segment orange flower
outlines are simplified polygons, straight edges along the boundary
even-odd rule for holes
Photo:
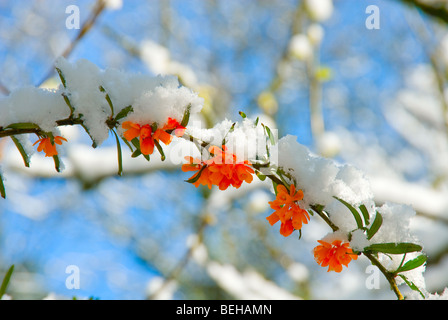
[[[183,135],[186,128],[180,125],[178,121],[172,118],[168,118],[167,122],[162,128],[158,128],[153,132],[152,126],[148,124],[142,126],[138,124],[128,121],[123,122],[122,127],[126,131],[122,134],[126,140],[131,141],[139,136],[140,150],[144,155],[149,155],[153,153],[154,149],[155,141],[162,141],[166,145],[170,144],[172,140],[172,135],[166,131],[174,131],[175,135],[179,137]]]
[[[185,127],[181,126],[177,120],[172,118],[168,118],[168,120],[166,124],[160,129],[158,129],[154,132],[153,137],[154,140],[161,141],[166,145],[167,145],[172,141],[172,137],[170,133],[166,132],[170,130],[170,132],[174,130],[174,132],[177,137],[181,137],[184,133],[186,129]]]
[[[58,154],[57,150],[56,149],[55,143],[60,145],[62,144],[62,140],[67,141],[66,139],[60,136],[55,136],[53,140],[55,142],[53,143],[51,142],[51,138],[49,137],[43,137],[36,141],[33,145],[33,146],[39,143],[37,150],[39,152],[44,151],[46,157],[52,157]]]
[[[185,127],[180,125],[180,124],[177,120],[169,117],[167,123],[163,126],[162,130],[168,131],[169,130],[174,130],[176,136],[179,137],[183,136],[186,129]]]
[[[201,160],[196,158],[194,159],[190,156],[185,157],[185,159],[190,162],[182,165],[181,169],[185,172],[194,171],[198,171],[197,173],[192,176],[189,180],[191,180],[193,184],[197,187],[200,185],[206,185],[211,189],[212,184],[209,178],[210,174],[210,172],[207,167]]]
[[[123,134],[123,135],[128,141],[132,141],[132,140],[140,135],[141,126],[138,124],[134,123],[130,121],[126,121],[122,123],[122,128],[126,130]]]
[[[154,147],[154,140],[152,136],[152,128],[148,123],[140,128],[140,150],[144,155],[148,155],[153,153]]]
[[[302,227],[302,223],[307,224],[310,218],[308,212],[300,207],[297,202],[303,199],[303,191],[301,190],[296,191],[294,184],[291,184],[289,193],[285,186],[281,185],[277,185],[277,195],[274,201],[269,202],[271,208],[275,210],[270,216],[266,218],[271,225],[273,225],[279,221],[281,221],[280,232],[285,237],[290,235],[295,230],[300,230]]]
[[[227,147],[223,145],[222,149],[216,146],[209,147],[209,151],[213,156],[211,159],[204,161],[190,157],[184,157],[190,163],[182,165],[182,169],[184,172],[193,171],[199,171],[189,179],[197,187],[200,185],[207,185],[210,190],[212,185],[217,185],[220,190],[226,190],[231,185],[236,188],[240,187],[244,181],[248,183],[252,183],[254,170],[250,166],[250,162],[246,160],[237,163],[236,155],[227,152]]]
[[[349,243],[342,240],[335,240],[331,243],[321,240],[317,240],[321,245],[315,247],[313,251],[315,258],[316,262],[323,267],[329,266],[327,272],[334,271],[338,273],[342,271],[342,265],[345,265],[347,267],[351,260],[356,260],[358,256],[354,254],[352,250],[349,246]]]

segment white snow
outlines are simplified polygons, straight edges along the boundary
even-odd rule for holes
[[[390,203],[386,203],[377,209],[381,214],[383,218],[383,224],[376,234],[372,237],[371,241],[375,243],[389,243],[410,242],[414,242],[417,240],[411,235],[410,228],[410,219],[415,216],[416,213],[412,207],[408,205]]]
[[[333,197],[341,198],[354,205],[368,202],[373,196],[369,183],[361,171],[350,165],[339,165],[333,160],[313,155],[306,147],[297,142],[297,136],[287,135],[279,140],[277,149],[278,155],[273,157],[278,159],[277,165],[282,168],[286,173],[290,173],[298,184],[296,186],[304,191],[304,197],[303,202],[305,207],[314,204],[318,204],[326,206],[337,200]]]
[[[17,89],[8,96],[0,98],[0,127],[6,127],[11,124],[16,123],[36,123],[43,131],[51,132],[56,125],[56,121],[69,117],[70,111],[61,96],[61,91],[42,89],[28,86]]]
[[[29,87],[20,88],[0,100],[0,126],[4,127],[16,123],[29,122],[37,125],[46,132],[53,132],[57,126],[56,121],[66,119],[70,116],[70,109],[62,97],[63,92],[69,99],[71,105],[74,109],[74,117],[81,117],[94,143],[99,145],[108,138],[110,130],[105,121],[112,115],[112,111],[105,97],[107,93],[112,101],[114,116],[118,114],[121,110],[131,105],[134,111],[121,121],[129,120],[141,124],[151,124],[155,122],[163,125],[170,117],[181,121],[187,106],[191,106],[190,114],[201,112],[203,99],[186,87],[180,86],[179,82],[175,76],[152,76],[137,74],[131,74],[112,69],[102,70],[88,60],[82,59],[72,63],[61,57],[55,62],[55,67],[61,70],[66,83],[66,89],[61,84],[58,89],[52,90]],[[105,92],[100,91],[100,87],[104,88]]]
[[[97,145],[101,144],[108,136],[109,129],[105,122],[111,114],[111,110],[105,98],[105,94],[98,89],[101,85],[110,97],[113,104],[114,115],[131,104],[134,110],[123,121],[128,120],[140,124],[151,124],[156,122],[162,125],[167,121],[169,117],[181,121],[186,108],[191,105],[190,113],[198,113],[202,110],[203,99],[189,89],[180,85],[178,79],[174,76],[152,76],[128,74],[114,69],[108,69],[103,71],[87,60],[79,60],[71,65],[67,60],[60,58],[55,65],[61,70],[66,80],[68,94],[75,110],[75,115],[82,114],[86,126]]]
[[[260,121],[257,126],[254,119],[245,118],[241,121],[233,121],[226,119],[217,124],[211,129],[202,128],[202,123],[200,122],[193,121],[187,129],[187,133],[200,140],[216,146],[221,146],[224,139],[229,153],[235,154],[238,161],[248,160],[252,162],[259,160],[262,162],[268,160],[267,152],[266,149],[267,145],[274,149],[276,147],[272,145],[267,141],[266,136]],[[271,128],[272,133],[276,136],[276,130]],[[233,124],[234,124],[232,131],[231,129]],[[271,161],[273,160],[271,156]]]

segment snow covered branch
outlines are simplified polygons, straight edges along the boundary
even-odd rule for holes
[[[149,77],[141,75],[131,75],[113,69],[101,70],[85,59],[72,64],[62,58],[55,64],[62,83],[57,90],[46,90],[29,87],[18,89],[0,101],[0,138],[10,136],[23,157],[26,167],[32,152],[27,134],[37,134],[38,152],[43,151],[47,157],[53,157],[58,172],[60,168],[59,149],[63,143],[70,143],[59,131],[59,126],[80,125],[87,132],[95,147],[100,146],[112,132],[116,139],[118,158],[118,174],[123,173],[122,142],[129,146],[131,158],[142,157],[148,161],[157,148],[162,161],[174,154],[166,152],[173,139],[181,138],[194,147],[181,152],[187,162],[182,164],[182,171],[194,173],[187,181],[197,187],[204,185],[210,189],[214,186],[224,190],[252,183],[255,175],[261,181],[271,181],[275,200],[269,202],[272,212],[266,219],[270,225],[280,224],[280,235],[287,237],[296,231],[301,236],[310,220],[317,216],[332,230],[320,240],[313,251],[316,262],[330,271],[340,272],[354,260],[363,255],[384,274],[398,299],[405,298],[397,286],[405,284],[423,298],[429,297],[422,276],[427,258],[420,243],[410,232],[409,223],[415,212],[411,206],[391,203],[377,207],[371,187],[363,172],[348,164],[341,165],[332,160],[315,155],[297,141],[297,136],[287,135],[278,139],[276,132],[258,118],[253,120],[240,111],[242,121],[223,120],[212,128],[204,129],[189,118],[202,110],[202,99],[189,89],[180,85],[175,77]],[[3,181],[1,187],[2,196],[6,197]]]

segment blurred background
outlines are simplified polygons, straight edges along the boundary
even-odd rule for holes
[[[194,0],[22,1],[0,0],[0,97],[22,86],[54,87],[60,84],[52,69],[53,61],[62,54],[70,61],[85,58],[102,68],[116,68],[132,73],[178,75],[182,84],[197,92],[205,101],[200,120],[209,128],[226,118],[238,121],[241,110],[254,119],[259,115],[282,135],[292,134],[315,153],[342,163],[350,163],[364,171],[372,186],[378,206],[388,201],[413,205],[417,213],[411,227],[429,257],[425,275],[427,290],[438,293],[448,285],[448,93],[448,8],[442,0],[281,0]],[[175,163],[125,158],[124,177],[116,177],[116,149],[114,136],[94,150],[87,135],[78,127],[60,128],[69,141],[64,147],[64,172],[56,174],[53,162],[36,153],[32,156],[30,168],[26,168],[11,139],[0,139],[0,162],[8,198],[0,200],[0,279],[11,264],[15,266],[7,297],[14,299],[261,299],[396,299],[382,275],[377,288],[368,287],[368,261],[360,258],[339,274],[329,272],[314,262],[311,251],[330,229],[315,217],[303,228],[301,238],[295,233],[286,239],[279,234],[278,226],[271,227],[265,219],[271,212],[268,204],[273,198],[269,184],[256,181],[237,190],[198,189],[183,181],[190,177]],[[66,286],[72,273],[71,265],[79,269],[79,289]],[[73,4],[79,11],[79,26],[74,15]]]

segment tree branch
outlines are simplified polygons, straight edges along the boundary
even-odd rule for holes
[[[446,0],[435,0],[430,3],[419,0],[398,0],[411,6],[413,6],[421,10],[426,14],[432,17],[432,18],[436,18],[448,24],[448,9],[446,6]]]

